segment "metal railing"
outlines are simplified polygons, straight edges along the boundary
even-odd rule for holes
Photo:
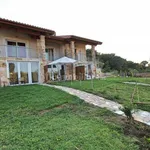
[[[40,58],[40,56],[37,50],[35,49],[29,48],[22,46],[12,46],[0,45],[0,57],[7,57],[22,58]]]
[[[86,61],[86,54],[82,53],[78,53],[76,54],[75,55],[75,59],[78,61]]]
[[[39,53],[37,49],[34,49],[22,46],[15,46],[11,45],[13,46],[5,45],[0,45],[0,58],[5,58],[9,57],[16,58],[42,58],[42,54],[40,52]],[[74,59],[76,59],[78,61],[86,61],[87,59],[86,54],[81,52],[79,52],[75,54],[74,53],[75,57]],[[57,58],[50,56],[49,57],[47,52],[46,54],[45,52],[46,60],[53,61],[59,58],[61,57],[56,57]],[[65,55],[68,57],[72,58],[72,56],[71,52],[69,52]],[[64,56],[60,56],[62,57]]]

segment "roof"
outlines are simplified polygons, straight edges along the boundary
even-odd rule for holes
[[[86,38],[73,35],[61,35],[63,36],[58,36],[56,37],[62,38],[66,40],[72,41],[70,40],[72,40],[84,42],[87,44],[99,45],[97,44],[101,45],[102,43],[102,42],[90,39]]]
[[[49,65],[58,64],[72,64],[76,62],[77,61],[71,58],[69,58],[65,56],[63,57],[58,59],[50,63],[49,64]]]
[[[44,28],[39,27],[32,25],[27,24],[19,22],[6,19],[2,18],[0,18],[0,24],[2,24],[17,28],[20,32],[21,32],[23,28],[23,32],[26,32],[30,34],[37,35],[41,35],[41,34],[45,35],[46,39],[55,41],[68,42],[73,41],[71,40],[76,41],[78,41],[86,44],[93,45],[99,45],[97,44],[101,45],[102,43],[103,42],[93,40],[91,39],[81,37],[73,35],[67,35],[57,36],[53,36],[57,33],[55,31]]]
[[[48,36],[47,39],[51,40],[64,41],[65,41],[65,39],[61,37],[57,36]]]
[[[0,18],[0,23],[5,24],[12,26],[23,28],[33,30],[33,31],[37,31],[45,34],[54,35],[55,33],[55,31],[44,28],[39,27],[32,25],[27,24],[19,22],[6,19],[2,18]]]

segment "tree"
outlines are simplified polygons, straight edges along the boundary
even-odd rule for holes
[[[106,71],[111,71],[116,70],[120,72],[121,71],[126,71],[127,69],[127,67],[126,60],[118,56],[114,56],[116,55],[112,53],[113,54],[102,54],[98,57],[100,57],[99,60],[101,60],[104,64],[103,69],[106,73]]]
[[[112,70],[122,71],[126,71],[127,67],[126,69],[126,60],[118,56],[115,56],[111,58],[110,61],[110,65]]]
[[[127,74],[132,76],[133,75],[138,72],[150,72],[150,63],[149,66],[147,61],[143,61],[139,64],[140,63],[135,63],[131,61],[127,61],[127,60],[119,56],[117,56],[113,53],[109,54],[102,54],[98,52],[95,51],[96,55],[96,59],[98,66],[102,68],[103,72],[111,72],[115,70],[116,71],[120,72],[121,74],[126,76]],[[88,60],[88,61],[92,61],[92,51],[91,49],[87,49],[86,52]]]
[[[148,61],[144,61],[146,60],[142,61],[141,64],[140,62],[141,68],[145,70],[146,68],[147,63],[148,65]]]

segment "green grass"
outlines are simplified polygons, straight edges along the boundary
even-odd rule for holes
[[[116,116],[107,110],[92,106],[88,104],[76,97],[68,94],[59,90],[48,87],[37,85],[30,86],[24,86],[10,87],[0,88],[0,149],[3,150],[70,150],[132,150],[136,150],[140,148],[135,143],[136,139],[133,137],[125,136],[123,133],[123,128],[118,124],[112,123],[105,121],[109,118],[115,117]]]
[[[54,84],[59,85],[61,85],[71,87],[78,89],[95,94],[120,103],[122,104],[125,103],[130,103],[132,93],[133,93],[135,86],[135,85],[124,84],[123,82],[137,82],[150,84],[150,78],[122,78],[116,77],[118,78],[109,78],[98,80],[93,80],[93,82],[94,88],[92,88],[90,80],[82,81],[81,80],[81,85],[79,81],[73,81],[72,85],[71,82],[54,82]],[[139,102],[137,101],[144,102],[149,102],[150,104],[150,85],[149,87],[147,86],[137,85],[138,89],[134,96],[134,102]],[[145,110],[150,111],[150,105],[138,105],[137,108]]]

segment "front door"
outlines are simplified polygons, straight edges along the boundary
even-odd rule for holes
[[[39,82],[39,67],[38,62],[19,62],[11,61],[13,62],[8,62],[8,77],[10,81],[10,85],[21,84],[28,84],[35,83]]]
[[[77,67],[76,68],[76,79],[79,80],[84,80],[85,78],[85,66],[79,66]]]
[[[60,73],[61,77],[61,80],[64,80],[65,78],[65,72],[64,65],[61,65]]]

